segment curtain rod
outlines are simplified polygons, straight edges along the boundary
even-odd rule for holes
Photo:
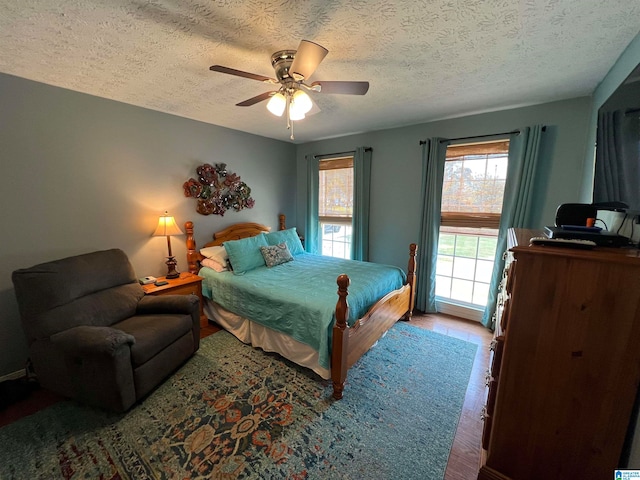
[[[314,155],[314,159],[318,159],[330,157],[337,157],[342,156],[351,155],[355,154],[355,150],[351,151],[350,151],[334,153],[318,155]],[[373,151],[372,147],[365,147],[364,150],[367,151]]]
[[[492,134],[463,137],[448,139],[444,139],[440,140],[440,143],[451,141],[470,140],[484,138],[489,138],[499,136],[514,134],[519,134],[521,130],[517,129],[512,131]],[[422,140],[419,142],[421,146],[427,143],[427,140]],[[542,132],[546,131],[546,126],[542,126]]]

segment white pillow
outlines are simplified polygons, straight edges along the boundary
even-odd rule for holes
[[[212,246],[200,249],[200,252],[204,257],[209,258],[215,261],[221,265],[226,267],[228,259],[228,255],[226,249],[222,246]]]
[[[226,271],[228,270],[226,266],[227,265],[222,265],[215,260],[210,258],[206,258],[201,261],[201,265],[205,267],[209,267],[217,272],[221,272]]]

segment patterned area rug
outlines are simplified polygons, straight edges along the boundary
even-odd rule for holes
[[[350,370],[343,400],[333,401],[331,384],[275,355],[244,345],[223,330],[202,340],[199,352],[142,403],[125,414],[108,414],[67,400],[0,429],[0,479],[247,479],[251,478],[326,479],[442,479],[463,402],[477,346],[400,322]]]

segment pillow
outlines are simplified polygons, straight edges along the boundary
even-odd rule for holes
[[[226,265],[227,264],[223,265],[219,263],[215,260],[211,258],[206,258],[201,261],[201,265],[205,267],[209,267],[217,272],[227,271],[228,269]]]
[[[285,242],[277,245],[271,246],[263,246],[259,248],[265,261],[267,267],[271,267],[285,263],[294,260]]]
[[[281,243],[286,243],[291,255],[297,255],[305,252],[296,230],[296,226],[288,229],[272,232],[265,234],[268,245],[277,245]]]
[[[268,246],[268,245],[263,233],[259,235],[238,240],[234,240],[228,241],[223,244],[227,252],[234,274],[241,274],[266,264],[260,250],[260,246]]]
[[[200,249],[200,254],[206,257],[215,261],[222,266],[226,266],[227,261],[228,257],[226,249],[222,246],[213,246]]]

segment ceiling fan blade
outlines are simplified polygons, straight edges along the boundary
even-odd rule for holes
[[[269,91],[271,92],[266,92],[246,100],[235,105],[238,106],[243,106],[241,107],[251,106],[267,99],[274,95],[277,91]]]
[[[233,75],[251,79],[260,81],[265,82],[277,82],[273,79],[265,76],[242,71],[235,69],[218,65],[212,65],[209,70],[213,71]]]
[[[311,87],[320,86],[320,93],[339,94],[362,95],[366,94],[369,88],[369,82],[349,81],[316,81],[311,84]]]
[[[328,50],[320,45],[310,41],[302,40],[300,43],[292,64],[289,70],[290,75],[298,81],[309,78],[313,73],[324,58],[328,54]]]

